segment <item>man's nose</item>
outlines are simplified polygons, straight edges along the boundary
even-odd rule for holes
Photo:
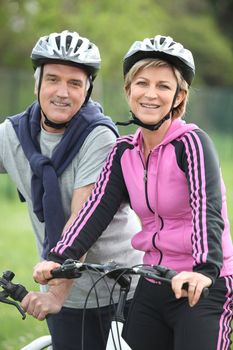
[[[66,82],[60,82],[57,89],[57,95],[63,97],[67,97],[68,95],[68,87]]]

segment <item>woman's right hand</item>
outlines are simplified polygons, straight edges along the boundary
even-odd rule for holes
[[[174,292],[177,299],[181,298],[182,297],[188,297],[188,301],[190,306],[192,307],[196,305],[200,298],[202,292],[204,288],[209,288],[212,284],[212,280],[208,277],[202,273],[186,271],[184,271],[177,274],[177,275],[172,278],[172,288]],[[183,284],[186,284],[184,283],[188,283],[188,291],[182,289]]]
[[[52,279],[52,277],[51,270],[52,270],[61,266],[60,264],[52,261],[43,261],[41,262],[40,262],[36,265],[35,266],[33,270],[33,279],[37,282],[41,284],[58,285],[62,283],[64,283],[64,279]]]

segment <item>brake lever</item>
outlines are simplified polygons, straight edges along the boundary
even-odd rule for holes
[[[16,301],[17,301],[21,302],[28,292],[25,288],[25,287],[19,284],[15,284],[10,281],[14,278],[15,274],[10,271],[6,271],[3,273],[3,277],[0,278],[0,285],[3,289],[4,290],[0,292],[0,302],[1,302],[15,306],[18,310],[22,316],[22,320],[26,318],[26,315],[24,311]],[[11,297],[14,301],[8,299],[8,297]]]
[[[26,313],[24,311],[17,302],[7,299],[9,296],[5,291],[1,291],[3,292],[0,292],[0,302],[15,306],[18,310],[22,316],[23,321],[26,317]]]

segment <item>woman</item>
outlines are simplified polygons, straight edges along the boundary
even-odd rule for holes
[[[140,126],[135,135],[120,137],[110,153],[94,190],[76,219],[68,229],[60,242],[54,247],[49,255],[50,262],[41,263],[35,268],[34,277],[39,283],[45,283],[51,277],[50,270],[68,258],[80,259],[100,235],[110,222],[122,201],[127,199],[141,220],[142,230],[131,239],[133,247],[144,252],[144,264],[161,264],[180,272],[172,281],[172,289],[166,285],[158,285],[141,277],[136,291],[133,304],[124,331],[124,337],[133,350],[151,349],[168,350],[210,350],[230,349],[233,284],[233,246],[231,240],[225,198],[225,192],[214,147],[206,133],[193,124],[187,124],[181,119],[185,112],[189,89],[195,72],[194,62],[191,52],[169,37],[158,35],[154,38],[135,42],[129,50],[124,59],[125,90],[132,116],[129,122]],[[211,287],[208,298],[199,298],[204,287]],[[188,293],[181,288],[184,282],[189,284]]]

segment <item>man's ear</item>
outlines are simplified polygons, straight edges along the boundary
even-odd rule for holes
[[[35,81],[34,88],[34,94],[37,98],[38,94],[38,89],[37,84]]]

